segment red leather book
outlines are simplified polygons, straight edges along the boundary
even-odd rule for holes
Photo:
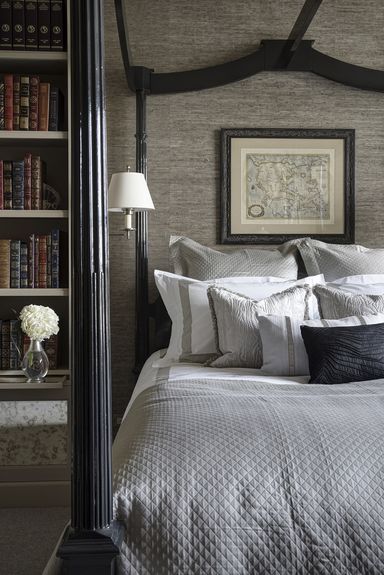
[[[34,268],[35,254],[35,235],[31,234],[28,239],[28,288],[34,288],[35,286],[34,274],[35,270]]]
[[[0,160],[0,210],[4,209],[4,202],[3,183],[3,160]]]
[[[4,74],[5,94],[5,109],[4,113],[5,119],[5,130],[13,130],[13,74]]]

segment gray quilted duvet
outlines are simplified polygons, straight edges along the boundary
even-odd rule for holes
[[[384,574],[384,380],[329,386],[256,384],[248,381],[197,380],[162,382],[142,392],[135,401],[116,438],[114,448],[114,498],[115,516],[124,522],[127,529],[117,573],[142,575],[195,574],[207,575],[278,574]]]

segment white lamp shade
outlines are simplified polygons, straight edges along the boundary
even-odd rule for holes
[[[133,209],[139,211],[153,210],[154,206],[146,181],[142,173],[132,172],[120,172],[112,175],[111,181],[109,187],[109,211],[122,211],[125,209]]]

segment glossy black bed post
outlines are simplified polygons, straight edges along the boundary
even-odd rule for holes
[[[148,284],[148,212],[136,212],[136,329],[135,352],[135,367],[134,371],[137,376],[149,354],[149,307]],[[144,174],[147,179],[147,143],[146,120],[146,101],[147,95],[143,85],[136,93],[136,171]],[[140,76],[144,79],[143,75]]]
[[[103,53],[103,0],[76,0],[71,3],[71,47],[72,125],[71,174],[72,229],[72,367],[71,371],[72,393],[72,494],[71,525],[58,551],[58,555],[63,561],[63,574],[72,575],[91,573],[95,575],[112,575],[114,559],[119,552],[118,540],[121,534],[120,525],[112,525],[111,448],[112,444],[111,425],[111,375],[110,354],[107,199]]]

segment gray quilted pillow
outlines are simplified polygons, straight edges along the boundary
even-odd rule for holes
[[[260,368],[263,362],[262,353],[262,345],[259,330],[258,316],[272,314],[276,315],[293,316],[300,320],[306,319],[308,302],[311,289],[306,286],[299,286],[290,288],[281,293],[275,294],[263,300],[256,301],[251,298],[233,292],[224,288],[212,287],[207,290],[213,319],[218,357],[208,364],[213,367],[237,367]]]
[[[384,313],[384,295],[351,294],[341,290],[327,286],[316,286],[312,289],[318,299],[320,314],[322,318],[329,319],[337,319],[352,316],[361,316],[382,313]]]
[[[306,238],[295,242],[298,248],[304,262],[308,275],[314,275],[323,274],[327,282],[343,277],[364,274],[379,274],[384,273],[384,249],[371,249],[358,245],[343,245],[329,244],[319,241]]]
[[[298,267],[294,253],[295,249],[288,250],[284,254],[277,249],[241,249],[227,253],[224,253],[202,245],[188,238],[172,236],[170,240],[170,256],[175,273],[202,281],[211,279],[238,276],[272,276],[293,280],[297,280]]]

